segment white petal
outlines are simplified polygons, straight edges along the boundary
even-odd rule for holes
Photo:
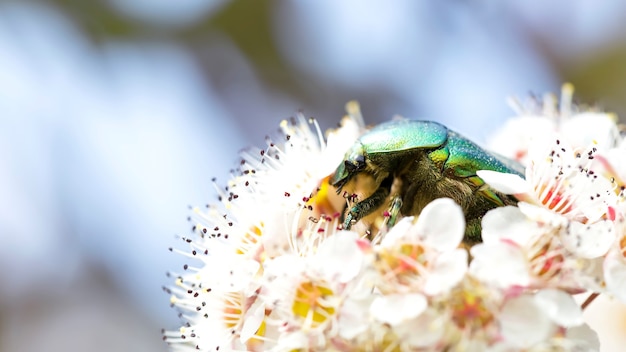
[[[597,147],[604,149],[613,146],[616,138],[619,134],[615,119],[608,114],[604,113],[586,112],[573,116],[561,125],[561,131],[566,137],[569,143],[576,147],[584,147],[592,143],[602,143]]]
[[[566,330],[566,337],[567,339],[575,342],[574,348],[571,349],[574,351],[600,351],[600,343],[598,335],[595,331],[590,328],[587,324],[584,324],[579,326],[573,327]]]
[[[351,297],[345,300],[341,306],[338,316],[338,331],[340,336],[345,339],[349,340],[353,338],[367,330],[369,326],[368,308],[374,298],[370,295],[364,299],[351,299]]]
[[[576,180],[581,184],[579,192],[580,195],[576,201],[576,205],[580,212],[587,218],[588,222],[595,222],[601,219],[608,211],[609,207],[617,207],[617,196],[613,190],[614,186],[609,179],[604,177],[588,178],[582,175]]]
[[[556,323],[560,326],[568,328],[580,325],[584,323],[582,315],[582,311],[571,295],[556,289],[545,289],[536,293],[535,300],[541,309]]]
[[[573,253],[583,258],[594,258],[606,254],[610,247],[615,242],[616,231],[613,223],[609,221],[602,221],[588,225],[575,221],[571,221],[568,229],[562,233],[561,239],[565,247]]]
[[[423,295],[415,293],[416,294],[392,294],[375,298],[370,307],[370,313],[373,317],[381,322],[394,326],[416,317],[426,309],[427,305],[426,299]]]
[[[503,288],[507,288],[513,286],[520,286],[525,287],[529,285],[531,280],[529,265],[524,253],[521,248],[510,242],[501,242],[489,244],[480,244],[472,247],[471,252],[473,259],[470,265],[469,272],[481,281],[487,283]]]
[[[420,348],[428,347],[434,345],[442,339],[446,330],[446,325],[449,324],[449,320],[439,314],[433,309],[427,309],[427,310],[411,321],[394,327],[394,332],[399,336],[400,340],[405,341],[412,346]]]
[[[325,277],[344,283],[350,281],[358,275],[362,266],[364,255],[357,244],[358,234],[354,232],[346,231],[341,231],[326,239],[319,247],[314,260],[320,266],[320,270]]]
[[[297,330],[295,331],[281,334],[278,340],[278,344],[272,349],[278,351],[284,351],[306,349],[308,346],[308,340],[306,335],[303,331]]]
[[[604,277],[603,266],[605,260],[604,256],[590,259],[580,258],[576,261],[576,266],[577,272],[575,277],[575,281],[578,286],[595,292],[602,292],[606,290]]]
[[[265,316],[265,306],[263,302],[258,298],[251,307],[247,311],[243,320],[243,324],[242,329],[240,335],[240,341],[245,344],[249,339],[253,337],[258,330],[262,323]]]
[[[490,143],[490,149],[510,158],[519,158],[526,153],[530,145],[534,144],[534,140],[538,138],[543,139],[556,128],[553,120],[540,116],[523,115],[512,118],[506,120],[504,124],[496,133],[492,135],[492,140]]]
[[[450,252],[443,252],[435,261],[428,275],[423,289],[424,293],[431,296],[446,292],[459,283],[467,271],[468,265],[468,255],[466,249],[458,248]]]
[[[502,336],[506,342],[518,348],[527,348],[547,339],[554,334],[556,328],[549,317],[545,314],[535,302],[534,297],[527,295],[522,295],[506,302],[500,314],[500,323]]]
[[[417,234],[425,244],[440,251],[448,251],[458,247],[464,235],[465,229],[465,219],[461,207],[451,199],[447,198],[441,198],[433,201],[426,206],[420,214],[416,224],[411,231]]]
[[[610,293],[623,302],[626,303],[626,260],[622,255],[617,247],[611,250],[604,261],[604,273],[607,287]]]
[[[495,208],[486,213],[482,220],[482,235],[483,243],[488,244],[498,242],[503,239],[507,239],[513,241],[521,246],[527,246],[529,239],[534,238],[540,231],[536,222],[530,220],[522,213],[518,207],[510,206],[501,207]]]
[[[411,216],[403,218],[396,224],[392,228],[383,239],[381,242],[381,246],[386,247],[393,247],[398,243],[409,242],[408,237],[414,232],[411,228],[414,226],[413,222],[415,217]]]
[[[510,195],[528,193],[530,189],[530,187],[526,180],[518,175],[498,172],[490,170],[479,170],[476,174],[492,188],[502,193]]]
[[[545,224],[550,226],[554,228],[561,227],[567,225],[568,219],[544,207],[531,204],[524,202],[519,202],[517,205],[520,210],[525,216],[531,220],[540,224]]]

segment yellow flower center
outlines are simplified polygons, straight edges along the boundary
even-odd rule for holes
[[[445,304],[451,308],[452,314],[452,321],[461,329],[466,329],[479,330],[484,328],[494,320],[494,316],[491,311],[487,306],[485,296],[489,293],[477,282],[471,280],[453,291],[449,300]]]
[[[323,282],[319,283],[315,283],[311,281],[305,281],[300,283],[296,290],[294,301],[292,307],[292,311],[295,316],[304,319],[303,328],[307,328],[315,329],[327,321],[329,317],[333,316],[335,312],[335,308],[329,300],[335,293]]]

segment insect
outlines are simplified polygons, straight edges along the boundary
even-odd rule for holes
[[[465,242],[469,244],[480,242],[481,219],[488,210],[500,206],[517,204],[515,198],[500,193],[488,187],[481,178],[476,175],[476,170],[490,170],[517,174],[523,177],[523,167],[516,162],[486,151],[471,141],[437,122],[412,120],[398,120],[380,124],[362,135],[349,150],[329,181],[339,195],[344,189],[344,196],[352,200],[345,208],[343,227],[348,230],[361,219],[382,209],[389,209],[390,227],[399,215],[418,215],[428,203],[437,198],[448,197],[456,201],[463,210],[466,220]]]

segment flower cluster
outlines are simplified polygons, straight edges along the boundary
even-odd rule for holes
[[[315,121],[300,116],[281,123],[279,133],[267,139],[266,149],[242,151],[240,163],[225,188],[217,187],[219,202],[193,211],[193,236],[183,238],[188,250],[173,249],[195,262],[184,267],[183,273],[173,273],[176,283],[167,289],[186,324],[178,330],[163,333],[172,350],[229,351],[286,351],[301,350],[324,351],[489,351],[598,350],[599,344],[596,334],[583,321],[582,310],[571,295],[586,292],[610,294],[626,302],[626,206],[623,195],[626,184],[626,147],[613,116],[581,110],[571,103],[571,89],[566,84],[560,106],[549,100],[516,106],[520,114],[498,133],[492,147],[525,164],[526,177],[483,170],[477,174],[493,189],[520,199],[518,205],[494,208],[482,220],[482,242],[468,249],[463,243],[466,221],[460,206],[445,197],[428,204],[419,215],[400,218],[392,228],[380,227],[376,234],[355,225],[352,231],[343,230],[340,219],[347,202],[327,182],[349,146],[366,130],[357,104],[351,101],[340,127],[323,136]]]

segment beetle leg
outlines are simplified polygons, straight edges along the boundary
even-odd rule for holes
[[[384,185],[389,182],[383,182],[379,188],[369,197],[359,202],[352,206],[346,215],[343,226],[345,230],[350,230],[351,226],[358,222],[359,220],[368,215],[381,206],[386,199],[390,192],[390,188]]]
[[[388,220],[386,224],[389,228],[393,227],[398,219],[402,205],[402,198],[399,196],[395,196],[392,201],[390,207],[388,211]]]

